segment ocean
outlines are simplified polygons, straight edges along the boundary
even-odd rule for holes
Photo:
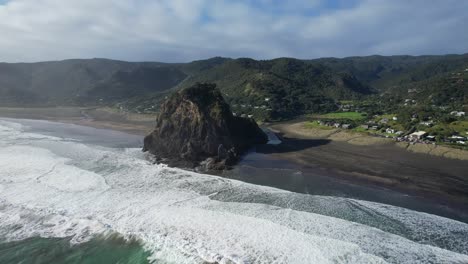
[[[365,197],[346,192],[343,183],[324,181],[316,187],[319,191],[297,191],[292,188],[281,188],[281,174],[301,173],[294,168],[271,172],[276,179],[274,186],[268,186],[265,174],[253,180],[261,168],[262,159],[254,155],[248,156],[238,169],[223,177],[196,173],[152,163],[147,154],[141,152],[141,137],[114,131],[43,121],[0,119],[0,263],[260,263],[468,263],[468,223],[437,215],[438,209],[422,208],[408,202],[393,202],[399,195],[382,190]],[[359,193],[359,187],[353,190]]]

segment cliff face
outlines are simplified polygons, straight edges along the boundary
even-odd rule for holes
[[[148,151],[155,155],[157,159],[163,159],[171,165],[175,165],[195,167],[202,163],[207,169],[223,169],[235,163],[239,156],[255,144],[263,144],[267,142],[267,137],[253,120],[233,116],[228,104],[224,100],[220,92],[214,84],[197,84],[173,95],[161,105],[160,113],[157,117],[155,130],[144,139],[144,151]]]

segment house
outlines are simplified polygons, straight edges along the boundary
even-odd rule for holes
[[[464,145],[466,145],[466,142],[464,141],[457,141],[456,143]]]
[[[391,118],[393,119],[391,120],[397,121],[399,119],[395,116]]]
[[[344,124],[343,123],[342,128],[347,129],[351,128],[351,124]]]
[[[409,135],[409,138],[413,140],[418,140],[423,138],[427,133],[424,131],[418,131],[416,132],[415,132]]]
[[[433,122],[431,119],[430,121],[426,121],[420,122],[421,125],[430,126],[434,125],[433,124]]]
[[[379,126],[375,125],[373,126],[371,126],[370,129],[373,130],[378,130],[379,128]]]
[[[465,140],[465,138],[461,136],[456,135],[452,135],[450,138],[450,139],[455,140]]]
[[[397,135],[401,135],[405,132],[401,131],[396,131],[395,134]]]
[[[430,136],[426,136],[426,140],[427,139],[431,141],[435,141],[435,138],[437,138],[433,135],[428,135]]]
[[[337,128],[338,128],[342,125],[339,123],[334,123],[333,126]]]
[[[393,134],[395,133],[395,130],[391,128],[387,128],[385,131],[386,133]]]
[[[270,98],[266,98],[264,99],[266,102],[270,101]]]
[[[369,125],[363,124],[365,125],[362,125],[359,127],[364,129],[367,130],[369,129]]]
[[[249,118],[253,118],[253,115],[249,114],[248,117]]]
[[[449,114],[459,117],[465,116],[465,112],[461,111],[453,111]]]

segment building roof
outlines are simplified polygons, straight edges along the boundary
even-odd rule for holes
[[[424,135],[427,133],[424,131],[419,131],[415,132],[409,135],[412,136],[418,136],[419,137]]]

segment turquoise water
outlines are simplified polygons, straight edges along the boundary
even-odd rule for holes
[[[150,263],[148,260],[150,253],[144,250],[141,244],[136,241],[126,241],[121,238],[95,238],[88,242],[75,245],[71,245],[69,238],[42,238],[36,237],[14,242],[0,243],[0,263],[45,264],[141,264]]]

